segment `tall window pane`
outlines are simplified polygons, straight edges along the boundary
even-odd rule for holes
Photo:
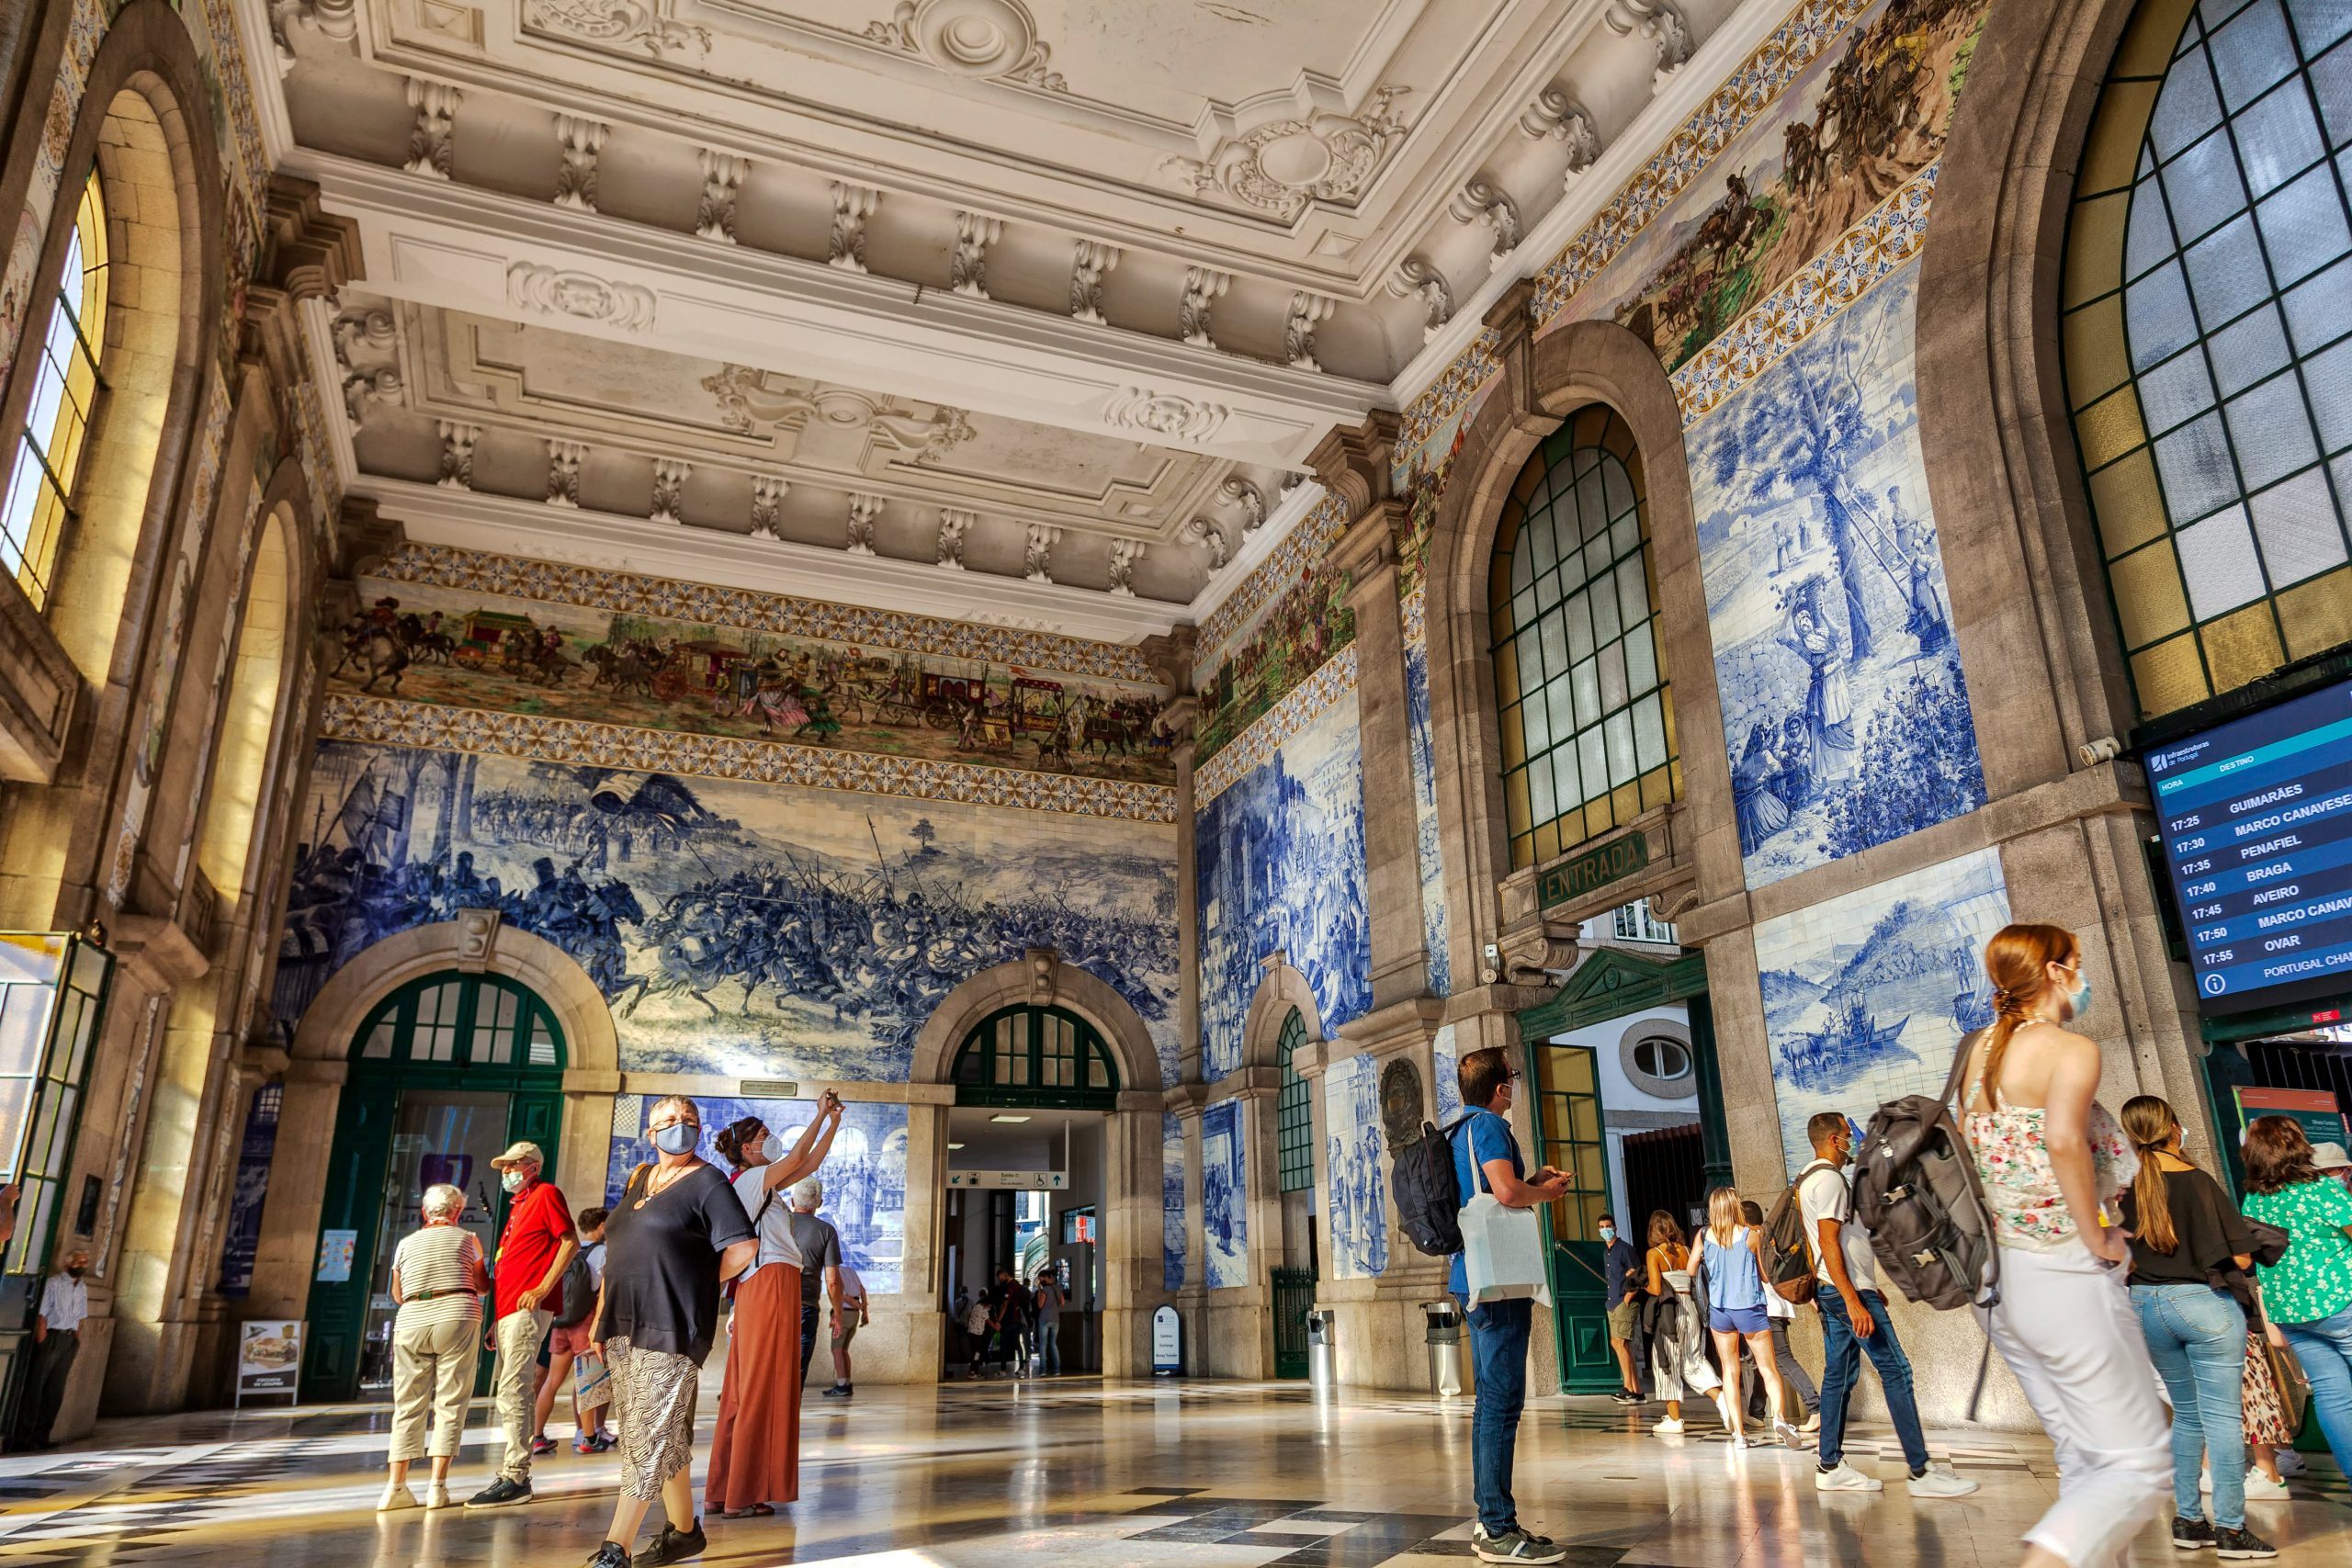
[[[5,500],[0,502],[0,567],[12,575],[38,609],[46,605],[58,550],[99,381],[107,289],[107,244],[101,191],[95,169],[85,184],[43,331],[37,343],[28,331],[26,341],[35,378],[25,423],[13,453]]]

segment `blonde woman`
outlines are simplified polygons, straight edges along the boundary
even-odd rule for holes
[[[1741,1201],[1736,1189],[1725,1186],[1714,1189],[1708,1196],[1708,1224],[1702,1238],[1702,1266],[1706,1276],[1708,1321],[1726,1385],[1717,1403],[1735,1448],[1747,1448],[1744,1403],[1740,1391],[1740,1349],[1744,1342],[1767,1391],[1773,1431],[1792,1448],[1803,1448],[1803,1437],[1786,1417],[1786,1394],[1779,1375],[1765,1299],[1766,1288],[1752,1231],[1743,1221]]]
[[[2026,1535],[2022,1568],[2102,1568],[2118,1561],[2162,1493],[2172,1458],[2155,1371],[2124,1280],[2132,1252],[2121,1230],[2105,1225],[2101,1204],[2132,1182],[2137,1164],[2112,1118],[2096,1101],[2102,1061],[2098,1043],[2065,1027],[2089,1005],[2080,944],[2064,927],[2022,924],[2005,927],[1988,943],[1984,959],[1996,1009],[1993,1024],[1963,1042],[1962,1126],[1996,1234],[2000,1300],[1979,1314],[2055,1447],[2060,1477],[2058,1499]]]
[[[1668,1212],[1657,1209],[1651,1213],[1646,1226],[1647,1331],[1657,1393],[1667,1406],[1667,1415],[1654,1428],[1666,1437],[1682,1434],[1681,1402],[1686,1391],[1713,1395],[1722,1385],[1704,1352],[1702,1310],[1694,1296],[1690,1251],[1681,1227]]]
[[[395,1250],[390,1285],[399,1307],[393,1324],[393,1415],[388,1485],[377,1507],[379,1512],[417,1506],[407,1480],[413,1460],[430,1454],[433,1476],[425,1506],[435,1509],[448,1506],[447,1473],[462,1437],[482,1344],[482,1295],[491,1286],[478,1238],[461,1225],[466,1204],[465,1193],[456,1186],[436,1184],[426,1189],[422,1202],[423,1227],[401,1239]]]

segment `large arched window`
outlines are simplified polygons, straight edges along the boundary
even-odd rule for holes
[[[1623,420],[1598,404],[1578,412],[1543,444],[1518,478],[1502,511],[1490,569],[1490,607],[1508,826],[1514,866],[1534,865],[1679,795],[1680,781],[1667,671],[1656,625],[1657,587],[1648,557],[1648,510],[1640,454]]]
[[[105,345],[108,281],[108,239],[100,176],[95,168],[85,179],[60,270],[48,299],[47,319],[37,344],[28,343],[35,379],[23,427],[13,453],[4,508],[0,510],[0,562],[38,608],[45,608],[91,417],[101,385],[98,373]]]
[[[1294,1007],[1285,1019],[1278,1037],[1276,1054],[1281,1077],[1277,1105],[1278,1190],[1283,1193],[1313,1189],[1313,1147],[1312,1115],[1309,1083],[1296,1071],[1295,1053],[1307,1043],[1302,1013]]]
[[[2335,154],[2352,137],[2352,10],[2304,0],[2144,0],[2118,49],[2077,178],[2062,295],[2067,392],[2114,604],[2142,718],[2173,713],[2352,637],[2352,572],[2346,568],[2352,485],[2352,207]]]
[[[540,997],[519,984],[494,976],[445,973],[406,985],[379,1003],[356,1033],[351,1060],[360,1066],[463,1068],[469,1084],[488,1084],[493,1076],[526,1077],[565,1066],[564,1041],[560,1024]]]
[[[198,863],[227,907],[233,908],[243,888],[283,679],[288,615],[288,558],[285,511],[277,508],[265,520],[242,599],[226,702],[217,719],[219,729],[198,844]]]
[[[991,1014],[976,1027],[958,1051],[950,1074],[959,1105],[1110,1110],[1115,1107],[1120,1077],[1107,1045],[1086,1021],[1063,1008],[1016,1006]]]

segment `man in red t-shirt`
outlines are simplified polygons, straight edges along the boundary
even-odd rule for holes
[[[492,1396],[506,1438],[501,1472],[492,1484],[468,1501],[468,1507],[491,1507],[529,1500],[535,1419],[534,1379],[539,1348],[561,1303],[561,1280],[578,1246],[569,1206],[560,1190],[542,1178],[543,1156],[536,1143],[516,1142],[492,1162],[510,1197],[509,1216],[492,1264],[494,1309],[488,1342],[496,1354]]]

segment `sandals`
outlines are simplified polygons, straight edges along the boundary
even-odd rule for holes
[[[775,1511],[768,1503],[761,1502],[743,1508],[723,1510],[721,1517],[726,1519],[735,1519],[758,1517],[772,1517]]]

